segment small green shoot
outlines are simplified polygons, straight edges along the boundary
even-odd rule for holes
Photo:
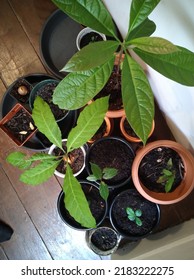
[[[161,176],[158,178],[157,183],[161,183],[165,188],[165,193],[170,192],[171,189],[173,185],[175,178],[175,170],[173,169],[173,165],[172,158],[170,158],[167,163],[167,167],[166,168],[162,170]]]
[[[104,180],[108,180],[112,178],[117,175],[117,169],[113,168],[108,168],[108,167],[101,169],[97,164],[91,163],[90,162],[92,174],[87,177],[87,180],[97,182],[95,181],[100,181],[100,186],[99,188],[101,197],[105,200],[107,200],[109,195],[109,190],[107,185]]]
[[[126,210],[127,216],[130,221],[135,222],[137,226],[142,226],[142,222],[140,218],[142,215],[142,211],[140,209],[134,210],[130,207],[127,207]]]

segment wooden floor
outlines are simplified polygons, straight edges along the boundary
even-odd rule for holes
[[[61,189],[60,184],[54,176],[47,183],[37,187],[30,187],[19,182],[19,172],[5,162],[6,154],[17,148],[1,130],[0,133],[0,219],[11,225],[14,229],[14,233],[11,240],[0,244],[0,259],[21,260],[48,260],[52,259],[59,260],[99,259],[101,258],[89,250],[85,242],[85,232],[72,230],[63,223],[58,215],[56,207],[56,203],[58,195]],[[0,15],[0,99],[2,99],[7,87],[18,78],[21,76],[33,73],[47,73],[47,71],[41,62],[39,50],[39,37],[42,26],[47,18],[56,8],[50,0],[1,0]]]
[[[37,187],[26,186],[18,180],[20,172],[5,162],[5,157],[12,151],[18,149],[0,129],[0,219],[11,225],[14,230],[11,240],[0,244],[0,259],[21,260],[86,260],[99,259],[101,258],[88,249],[85,240],[85,233],[80,231],[72,230],[63,223],[57,212],[56,204],[58,195],[61,189],[60,182],[53,176],[48,182]],[[33,73],[48,73],[40,59],[39,42],[40,32],[45,21],[56,8],[50,0],[1,0],[0,13],[0,100],[2,100],[4,94],[9,86],[19,77]],[[176,205],[166,206],[161,207],[161,222],[158,230],[162,230],[174,225],[179,224],[194,217],[194,209],[193,205],[194,195],[194,191],[190,196],[182,202]],[[171,139],[172,136],[161,115],[156,109],[155,121],[156,125],[154,135],[152,140],[161,139]]]

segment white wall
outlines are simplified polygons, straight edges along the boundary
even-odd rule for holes
[[[188,87],[181,85],[166,78],[159,74],[149,67],[150,82],[157,100],[161,109],[165,115],[169,126],[177,141],[193,152],[194,150],[194,87]],[[175,44],[182,46],[194,51],[194,15],[193,17],[194,4],[194,0],[161,0],[161,1],[153,12],[149,17],[156,23],[157,29],[153,35],[162,37],[169,40]],[[103,0],[113,17],[119,28],[122,35],[124,36],[127,32],[129,17],[129,11],[131,0]]]

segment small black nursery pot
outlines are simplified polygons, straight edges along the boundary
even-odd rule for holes
[[[112,203],[110,207],[109,215],[110,217],[110,221],[113,227],[121,236],[126,237],[132,240],[136,240],[141,239],[147,236],[152,233],[152,231],[156,228],[159,223],[160,219],[160,209],[158,205],[145,199],[145,198],[140,195],[136,189],[129,189],[122,192],[116,196]]]

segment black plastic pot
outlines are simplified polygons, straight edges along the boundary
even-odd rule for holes
[[[128,238],[132,240],[138,240],[144,238],[149,235],[155,230],[158,225],[160,221],[160,209],[158,205],[145,199],[145,198],[140,195],[136,189],[132,188],[124,191],[117,195],[114,199],[110,207],[109,213],[110,221],[114,229],[122,236]],[[128,217],[126,210],[127,207],[131,207],[134,211],[139,209],[142,211],[142,215],[140,218],[142,221],[142,226],[138,226],[135,221],[131,221]]]
[[[117,137],[105,137],[98,140],[92,144],[88,151],[86,158],[86,169],[89,175],[91,172],[90,164],[91,162],[96,164],[102,169],[106,167],[112,168],[116,168],[118,172],[116,176],[109,180],[105,180],[109,188],[117,188],[128,184],[131,178],[131,169],[135,154],[130,144],[125,140],[121,138]]]
[[[106,226],[102,226],[102,227],[97,228],[86,232],[86,241],[89,248],[97,254],[102,256],[106,256],[111,254],[115,252],[117,249],[119,245],[121,238],[121,236],[115,230],[111,228]]]
[[[98,226],[103,222],[106,217],[108,206],[107,207],[107,202],[102,199],[99,193],[98,185],[93,182],[90,182],[86,180],[81,180],[79,181],[85,194],[87,200],[90,200],[89,206],[91,211],[93,215],[96,220],[96,225]],[[81,226],[77,221],[75,221],[73,217],[71,217],[68,211],[65,207],[64,202],[64,193],[65,192],[61,191],[58,198],[57,205],[58,212],[61,218],[66,224],[74,229],[81,230],[90,230],[90,228],[86,228]]]

